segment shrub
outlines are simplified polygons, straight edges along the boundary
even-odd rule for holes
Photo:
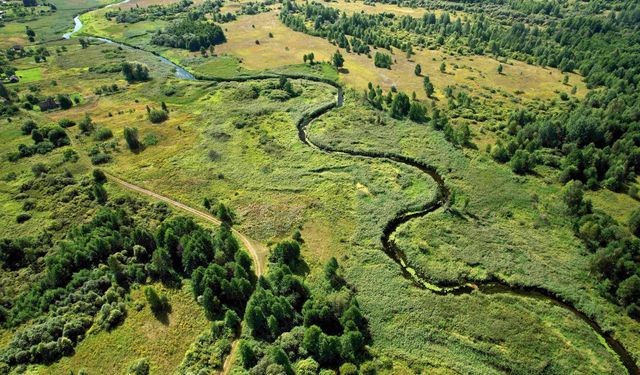
[[[154,288],[150,286],[146,286],[144,290],[144,294],[146,299],[149,304],[152,311],[156,316],[160,314],[165,313],[169,310],[170,306],[167,297],[163,295],[162,296],[158,295]]]
[[[158,136],[152,133],[144,135],[143,144],[146,146],[150,146],[158,144],[159,141]]]
[[[390,68],[392,64],[392,59],[391,55],[384,53],[380,52],[376,52],[374,56],[374,64],[376,67],[385,68]]]
[[[113,301],[115,302],[110,303],[106,303],[101,307],[97,322],[101,328],[106,330],[110,330],[114,328],[125,319],[126,313],[125,304]]]
[[[28,211],[32,210],[36,207],[36,203],[35,200],[33,200],[29,199],[31,200],[26,200],[23,204],[23,209],[24,211]]]
[[[107,180],[107,178],[105,174],[102,170],[98,169],[94,169],[92,173],[93,177],[95,182],[99,184],[105,183]]]
[[[628,220],[628,226],[630,231],[635,235],[639,237],[640,237],[640,209],[635,209],[631,214]]]
[[[339,371],[340,375],[356,375],[358,374],[358,370],[356,366],[354,364],[350,363],[344,363],[344,364],[340,366]]]
[[[531,171],[535,165],[533,155],[530,155],[526,150],[518,149],[511,160],[511,166],[514,173],[521,174],[525,174]]]
[[[53,150],[55,147],[52,142],[47,141],[43,141],[35,146],[35,152],[42,155],[46,154]]]
[[[57,100],[59,104],[61,109],[65,110],[70,108],[73,106],[73,102],[69,97],[69,96],[61,94],[57,94]]]
[[[151,123],[158,124],[156,123],[161,123],[167,120],[169,116],[168,117],[168,113],[163,110],[151,109],[148,114],[148,117]]]
[[[31,135],[33,130],[34,130],[38,128],[37,124],[33,121],[31,120],[29,120],[25,122],[25,123],[21,128],[22,134],[25,135]]]
[[[65,149],[63,155],[63,160],[66,162],[76,162],[79,160],[79,156],[77,152],[75,150],[71,149]]]
[[[91,163],[94,165],[99,165],[107,163],[111,161],[111,156],[107,154],[101,152],[91,156]]]
[[[94,125],[92,120],[90,116],[87,114],[85,114],[85,117],[79,122],[79,126],[80,130],[83,134],[87,134],[91,133],[94,129]]]
[[[113,134],[111,130],[103,127],[98,130],[97,131],[94,136],[95,141],[104,141],[109,139],[112,138]]]
[[[25,212],[18,214],[16,218],[16,222],[19,224],[21,224],[31,219],[31,215]]]
[[[150,370],[150,367],[148,359],[144,358],[142,358],[137,360],[129,366],[127,373],[129,375],[148,375]]]
[[[147,66],[143,64],[136,62],[123,62],[121,67],[123,75],[124,75],[126,80],[131,83],[138,81],[145,81],[149,80],[149,70]]]
[[[36,163],[36,164],[32,166],[32,173],[33,173],[35,177],[40,177],[45,174],[49,171],[49,169],[45,164],[41,163]]]
[[[56,147],[60,147],[65,146],[70,144],[70,141],[64,129],[56,125],[46,129],[47,133],[47,137],[50,142]]]
[[[94,184],[92,189],[90,192],[91,197],[95,200],[100,204],[105,204],[107,200],[107,193],[104,187],[100,184]]]
[[[227,310],[225,313],[224,320],[225,326],[235,334],[239,334],[241,326],[241,321],[239,317],[235,311],[231,310]]]
[[[270,91],[268,95],[267,95],[270,100],[279,101],[285,101],[289,99],[290,99],[290,94],[286,91],[278,89],[275,89]]]

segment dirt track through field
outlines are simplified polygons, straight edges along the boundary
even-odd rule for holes
[[[165,196],[156,193],[152,191],[131,183],[125,181],[111,174],[107,174],[108,178],[112,181],[129,190],[131,190],[165,202],[175,207],[216,225],[220,225],[221,221],[210,214],[191,207]],[[258,277],[261,276],[265,268],[264,261],[264,256],[267,252],[267,248],[256,241],[252,239],[232,227],[233,234],[240,239],[244,246],[249,252],[254,262],[255,272]]]

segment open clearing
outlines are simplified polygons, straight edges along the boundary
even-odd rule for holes
[[[415,55],[408,60],[404,53],[398,51],[394,55],[395,61],[390,70],[374,67],[373,59],[361,54],[348,53],[340,50],[345,57],[344,71],[339,78],[349,86],[361,91],[370,82],[387,90],[394,86],[405,92],[415,92],[419,98],[426,98],[423,88],[423,77],[415,76],[414,71],[416,63],[422,64],[422,75],[428,75],[436,88],[436,97],[443,98],[443,90],[445,86],[456,85],[468,87],[469,91],[477,94],[484,91],[483,87],[492,87],[527,99],[538,98],[548,99],[558,97],[557,92],[568,92],[572,87],[562,84],[563,75],[558,69],[544,68],[512,60],[505,66],[503,74],[497,74],[498,60],[485,56],[452,56],[436,50],[417,50]],[[280,66],[301,63],[304,54],[313,52],[317,61],[329,61],[331,56],[338,48],[322,38],[311,36],[289,29],[280,22],[276,10],[256,15],[242,16],[237,20],[224,25],[228,42],[216,47],[217,53],[234,55],[241,59],[241,67],[254,71],[275,68]],[[584,85],[578,75],[571,74],[569,81],[572,85],[578,85],[578,95],[585,95]],[[202,70],[196,65],[194,71],[215,75],[215,70]],[[438,68],[443,61],[448,67],[447,73],[441,73]],[[269,33],[273,33],[273,38],[269,38]]]

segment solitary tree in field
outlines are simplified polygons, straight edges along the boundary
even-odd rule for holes
[[[138,139],[138,132],[137,128],[132,128],[126,127],[124,130],[124,137],[130,150],[132,151],[136,151],[140,149],[141,145]]]
[[[503,65],[501,64],[499,64],[497,68],[497,70],[498,74],[502,74],[503,72]]]
[[[418,63],[415,67],[415,68],[414,72],[416,76],[420,76],[421,74],[421,65],[419,64]]]
[[[144,294],[148,302],[153,313],[157,315],[167,312],[169,309],[169,303],[167,297],[163,295],[158,295],[154,288],[150,286],[146,286],[144,290]]]
[[[440,69],[441,73],[445,73],[446,69],[446,63],[444,62],[442,62],[440,66]]]
[[[332,58],[332,62],[335,67],[338,68],[342,67],[344,64],[344,58],[342,54],[341,54],[339,50],[337,50],[334,54]]]
[[[432,83],[430,82],[430,78],[427,76],[425,76],[423,80],[423,85],[425,92],[429,98],[434,92],[434,87]]]

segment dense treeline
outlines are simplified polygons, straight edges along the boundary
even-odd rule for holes
[[[109,20],[115,19],[116,22],[121,23],[134,23],[146,20],[152,20],[167,19],[184,12],[188,10],[193,4],[193,0],[180,0],[178,3],[165,5],[151,5],[147,7],[134,7],[124,10],[118,9],[110,10],[105,13],[105,17]]]
[[[212,320],[241,315],[256,282],[250,257],[240,250],[227,221],[216,231],[204,229],[189,218],[181,217],[168,218],[167,210],[157,210],[154,218],[137,219],[131,215],[128,201],[110,202],[102,184],[107,180],[103,172],[95,170],[93,180],[86,188],[86,193],[100,205],[104,205],[89,222],[71,229],[64,240],[52,245],[44,239],[40,245],[32,239],[0,239],[0,265],[4,268],[15,270],[25,266],[36,256],[47,253],[44,259],[45,269],[36,282],[25,292],[0,308],[0,323],[7,328],[16,327],[27,321],[31,323],[18,331],[0,355],[0,361],[10,366],[27,363],[49,363],[73,353],[74,347],[83,337],[89,328],[110,330],[126,319],[125,295],[134,284],[144,284],[151,280],[160,281],[170,286],[178,286],[183,278],[193,278],[194,297],[203,305],[207,317]],[[147,288],[145,295],[155,314],[160,314],[169,308],[168,300]],[[156,221],[160,223],[154,228],[147,223]],[[50,251],[43,250],[41,246],[54,246]]]
[[[354,293],[339,274],[339,265],[334,257],[325,265],[324,276],[312,293],[301,278],[292,270],[303,269],[299,243],[295,241],[285,241],[276,245],[271,252],[269,273],[258,281],[256,291],[248,302],[244,318],[252,334],[241,341],[239,349],[241,364],[252,373],[322,373],[322,369],[340,369],[340,373],[357,373],[358,364],[363,369],[371,367],[372,363],[365,363],[368,357],[365,345],[369,339],[367,323],[355,298]]]
[[[224,43],[226,39],[222,30],[218,25],[204,21],[193,20],[189,18],[185,18],[174,22],[165,29],[154,34],[151,40],[153,44],[169,47],[187,49],[191,51],[197,51],[202,48],[206,49],[214,45]]]
[[[169,21],[175,19],[185,12],[190,19],[197,20],[206,20],[208,16],[217,22],[227,22],[236,19],[235,15],[228,13],[224,14],[220,13],[220,9],[223,5],[223,1],[219,0],[207,0],[194,7],[192,0],[182,0],[176,4],[158,5],[151,5],[147,7],[138,7],[126,9],[127,10],[117,9],[111,10],[105,13],[105,17],[109,20],[114,20],[119,23],[134,23],[147,20],[160,20]]]

